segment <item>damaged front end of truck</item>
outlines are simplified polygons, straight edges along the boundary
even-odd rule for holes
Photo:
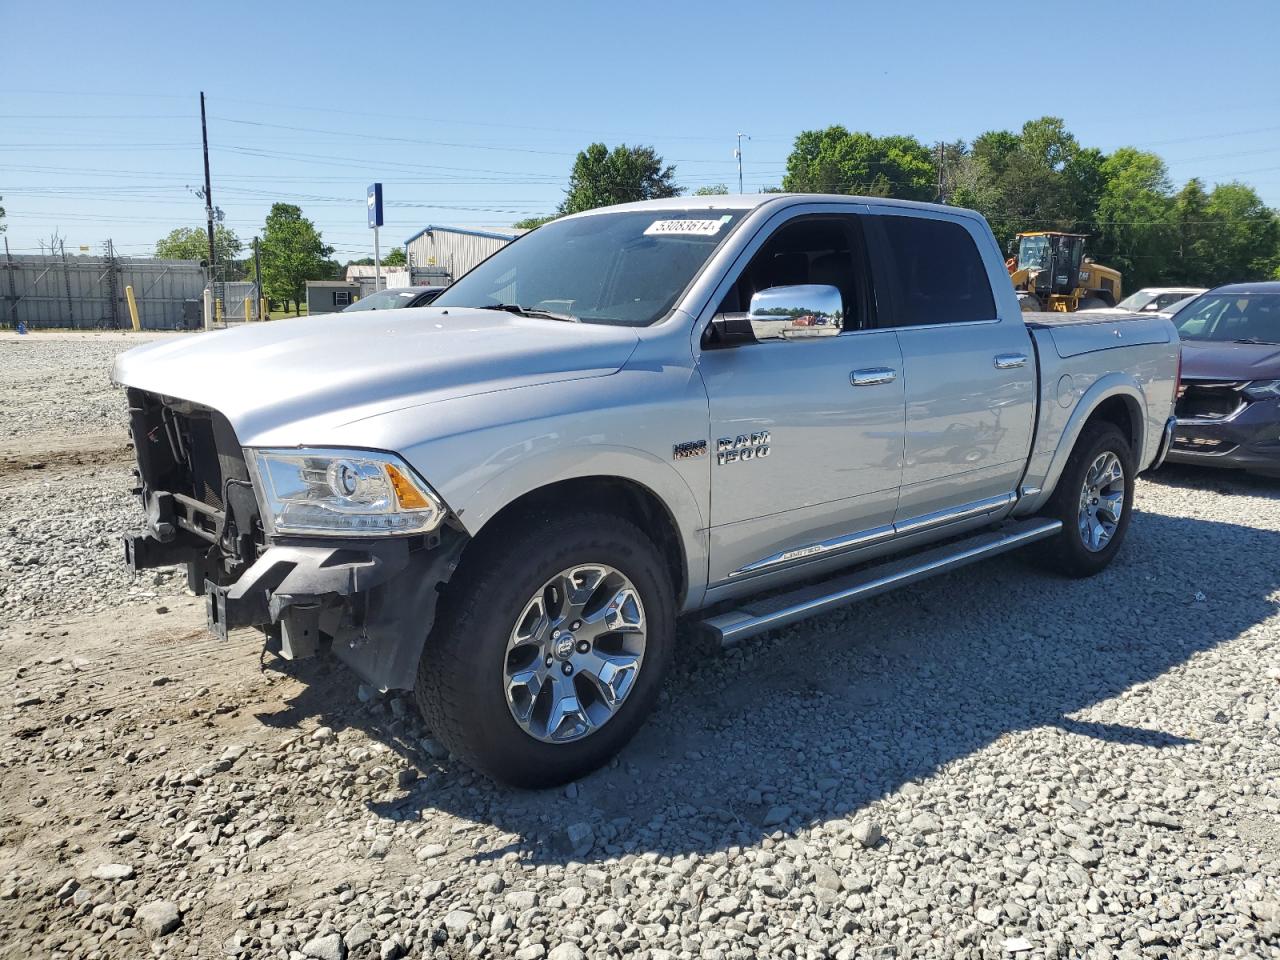
[[[467,537],[438,496],[399,456],[381,451],[313,449],[243,449],[230,422],[217,410],[129,387],[130,428],[137,459],[135,491],[145,508],[145,528],[124,535],[125,559],[130,571],[184,564],[190,590],[205,597],[209,629],[222,638],[236,628],[253,627],[265,633],[267,649],[289,660],[308,658],[326,646],[368,683],[381,690],[412,688],[420,652],[433,624],[441,588],[450,579]]]

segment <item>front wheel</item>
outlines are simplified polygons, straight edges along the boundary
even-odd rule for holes
[[[1130,522],[1136,472],[1134,456],[1127,438],[1114,424],[1095,423],[1086,426],[1078,440],[1044,513],[1062,521],[1063,527],[1055,537],[1045,542],[1042,556],[1050,568],[1071,577],[1088,577],[1104,569],[1112,560],[1119,549]]]
[[[635,733],[654,704],[675,640],[675,601],[666,564],[652,542],[630,522],[608,514],[586,514],[573,517],[539,517],[490,538],[465,559],[443,600],[440,617],[420,660],[416,693],[419,706],[434,735],[460,759],[498,781],[525,787],[551,786],[573,780],[609,761]]]

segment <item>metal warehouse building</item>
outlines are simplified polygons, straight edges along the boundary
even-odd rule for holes
[[[429,225],[405,241],[405,251],[416,282],[449,283],[456,279],[493,253],[526,231],[515,229],[500,231],[475,229],[455,226]]]

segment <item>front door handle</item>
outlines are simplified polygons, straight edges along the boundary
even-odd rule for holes
[[[993,361],[994,365],[997,369],[1010,369],[1022,367],[1027,363],[1028,357],[1024,354],[1002,354],[994,357]]]
[[[879,367],[852,371],[850,377],[851,386],[866,386],[882,384],[893,382],[897,376],[897,371],[891,368],[883,367]]]

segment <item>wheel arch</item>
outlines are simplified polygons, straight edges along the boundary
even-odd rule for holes
[[[473,539],[463,556],[477,544],[502,535],[512,524],[533,513],[564,512],[592,509],[615,513],[633,523],[653,539],[668,565],[679,611],[698,605],[706,586],[706,541],[699,509],[684,479],[667,465],[647,462],[640,453],[624,456],[629,469],[591,470],[586,467],[601,467],[601,450],[592,450],[592,464],[581,463],[581,471],[556,469],[550,464],[526,464],[517,477],[504,473],[479,490],[461,517]],[[636,456],[642,458],[646,468],[637,469]]]
[[[1145,398],[1138,384],[1121,374],[1113,374],[1099,379],[1084,393],[1064,428],[1051,461],[1035,507],[1039,507],[1051,496],[1081,435],[1089,424],[1096,422],[1108,422],[1118,427],[1129,441],[1135,459],[1141,470],[1146,442],[1146,405]]]

